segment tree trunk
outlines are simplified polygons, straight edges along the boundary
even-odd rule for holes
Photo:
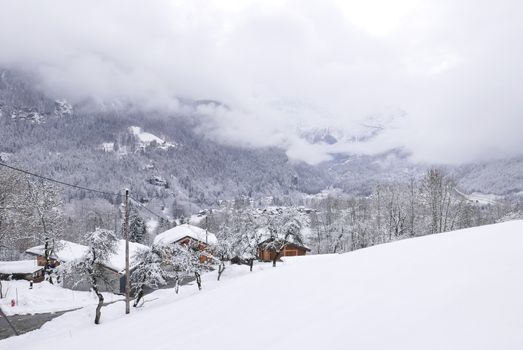
[[[48,238],[45,239],[44,248],[44,258],[45,260],[43,272],[45,280],[46,279],[48,279],[50,265],[49,252],[49,243]],[[45,229],[45,223],[44,225],[44,231]],[[52,285],[52,280],[51,283]]]
[[[99,324],[100,322],[101,313],[101,309],[103,305],[104,299],[103,295],[99,292],[97,287],[95,284],[92,288],[98,298],[98,304],[96,308],[95,318],[94,322],[95,324]]]
[[[200,276],[199,272],[195,272],[195,275],[198,288],[200,290],[202,289],[201,278],[201,274]]]
[[[217,281],[220,281],[220,278],[225,269],[225,266],[223,260],[218,267],[218,274]]]
[[[271,266],[276,267],[276,263],[279,258],[279,257],[281,253],[281,251],[277,251],[275,254],[272,262],[274,264]]]
[[[134,303],[133,302],[133,307],[137,307],[138,304],[143,297],[144,296],[143,285],[141,285],[138,293]]]
[[[176,294],[178,294],[179,290],[179,278],[177,275],[175,278],[175,284],[174,286]]]

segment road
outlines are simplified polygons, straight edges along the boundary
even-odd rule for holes
[[[20,334],[22,334],[39,328],[45,323],[69,311],[60,311],[62,312],[48,313],[37,314],[29,315],[19,315],[7,316],[10,321]],[[14,335],[7,322],[4,318],[0,316],[0,340],[7,338]]]

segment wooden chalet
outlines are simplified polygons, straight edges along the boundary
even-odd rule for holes
[[[300,244],[288,241],[275,239],[276,238],[270,238],[258,244],[258,259],[265,262],[273,261],[276,257],[277,251],[277,247],[283,246],[278,257],[303,256],[310,252],[310,248]]]
[[[201,251],[210,251],[217,242],[216,236],[212,233],[199,227],[188,224],[182,224],[161,233],[156,236],[153,243],[162,245],[177,244],[194,247]],[[207,260],[205,256],[201,256],[200,260],[202,263]]]

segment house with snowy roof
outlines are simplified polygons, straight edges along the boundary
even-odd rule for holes
[[[43,271],[43,267],[38,265],[35,260],[21,260],[19,261],[0,261],[0,280],[26,280],[36,282],[40,282],[44,279]]]
[[[182,224],[161,233],[156,236],[153,243],[160,245],[164,245],[177,244],[196,247],[199,251],[208,251],[212,249],[212,246],[216,245],[218,242],[216,235],[202,228],[188,224]],[[201,256],[201,262],[205,262],[206,260],[205,256]]]
[[[125,281],[126,277],[125,270],[125,240],[118,240],[116,247],[116,252],[110,255],[109,259],[101,264],[104,268],[104,280],[100,285],[101,291],[107,291],[115,293],[125,293]],[[64,240],[60,240],[56,248],[51,255],[51,266],[56,267],[61,263],[74,261],[82,258],[87,252],[89,248],[84,245]],[[78,277],[73,274],[64,274],[63,279],[63,287],[78,290],[89,290],[90,286],[85,281],[80,281]],[[130,263],[131,271],[137,264],[134,257],[139,251],[150,249],[149,247],[135,242],[129,242],[129,249]],[[44,249],[44,245],[29,248],[26,252],[36,256],[37,265],[45,266]]]
[[[156,236],[154,240],[154,244],[166,245],[175,243],[185,245],[195,243],[202,246],[202,249],[217,244],[217,240],[216,235],[206,230],[199,227],[188,224],[182,224],[161,233]]]
[[[259,240],[257,247],[257,255],[258,259],[265,262],[278,260],[282,257],[301,256],[305,255],[312,250],[305,244],[304,239],[308,234],[309,227],[305,226],[294,225],[294,230],[291,226],[287,230],[285,235],[282,231],[278,234],[272,232],[266,227],[261,228],[258,230]]]
[[[50,255],[50,262],[51,268],[59,266],[61,262],[66,262],[73,261],[81,257],[86,254],[88,248],[84,245],[64,240],[57,241],[53,250]],[[30,248],[25,251],[26,253],[31,255],[36,256],[36,261],[38,266],[45,266],[46,262],[45,255],[45,245],[38,245]]]
[[[263,241],[258,244],[258,259],[265,262],[272,261],[281,257],[300,256],[306,255],[311,249],[304,245],[303,243],[271,237]]]

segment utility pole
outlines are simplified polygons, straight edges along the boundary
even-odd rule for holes
[[[126,308],[125,313],[128,314],[130,313],[130,277],[129,254],[129,189],[125,189],[125,212],[124,225],[125,247],[125,302]]]

